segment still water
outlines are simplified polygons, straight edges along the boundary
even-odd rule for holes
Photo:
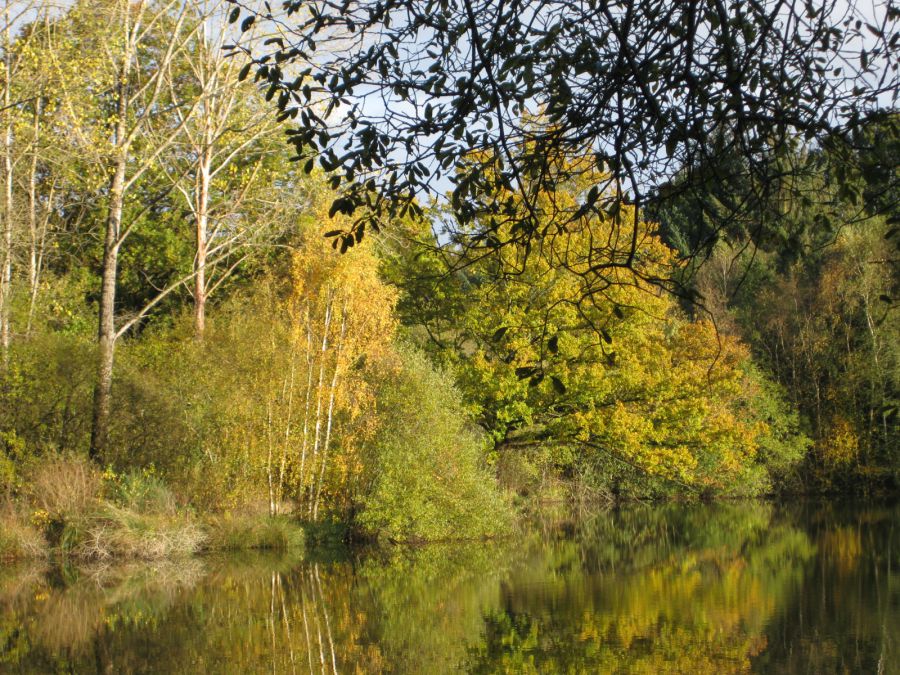
[[[731,503],[718,505],[633,507],[613,512],[538,519],[511,541],[347,553],[315,561],[252,554],[166,564],[66,568],[0,567],[0,672],[155,673],[317,673],[321,672],[474,673],[900,673],[900,507],[854,505]]]

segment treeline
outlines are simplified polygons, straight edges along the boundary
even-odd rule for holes
[[[893,155],[873,130],[872,180],[833,198],[837,211],[826,228],[816,207],[762,200],[760,213],[785,224],[784,240],[754,240],[754,223],[708,233],[709,208],[687,200],[632,229],[636,214],[627,204],[611,213],[583,212],[536,248],[515,236],[526,215],[542,227],[541,213],[578,212],[595,175],[524,205],[504,194],[510,219],[487,228],[503,246],[440,234],[440,223],[455,214],[435,207],[424,221],[398,221],[341,255],[324,231],[351,229],[321,172],[288,160],[283,127],[267,100],[275,93],[222,48],[239,32],[266,41],[251,24],[229,24],[226,4],[85,0],[60,11],[43,4],[8,3],[4,16],[2,265],[0,280],[0,492],[15,500],[3,507],[21,531],[36,527],[78,548],[79,533],[110,527],[110,509],[202,514],[247,511],[346,522],[367,535],[414,541],[495,534],[509,527],[508,489],[514,494],[609,500],[632,497],[745,495],[892,484],[897,472],[896,230],[881,213],[895,207],[896,173],[881,175]],[[52,464],[67,497],[50,504],[37,489]],[[823,165],[807,179],[818,194],[840,183]],[[705,201],[734,199],[749,188],[724,182]],[[626,239],[633,241],[629,265],[604,259]],[[707,239],[710,259],[699,267],[686,242]]]
[[[701,183],[702,187],[679,195],[659,215],[665,238],[682,252],[699,251],[684,271],[684,283],[702,298],[694,312],[712,317],[722,333],[745,340],[761,368],[781,385],[792,407],[801,414],[802,427],[813,441],[790,487],[803,492],[837,491],[869,492],[896,488],[900,474],[900,319],[897,309],[900,238],[900,115],[887,112],[860,123],[852,135],[825,148],[796,148],[773,161],[766,171],[781,178],[766,189],[735,177],[747,174],[738,167],[747,160],[731,158],[735,171]],[[729,217],[741,201],[753,205],[754,218]],[[702,164],[689,169],[702,175]],[[666,188],[677,192],[678,182]]]

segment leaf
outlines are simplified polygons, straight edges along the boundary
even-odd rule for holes
[[[619,319],[624,319],[625,317],[624,313],[621,307],[617,305],[616,304],[613,308],[613,312],[615,316]]]
[[[533,366],[523,366],[515,369],[515,373],[517,378],[521,380],[532,376],[536,370]]]
[[[603,339],[607,344],[612,344],[612,338],[611,336],[606,329],[600,329],[600,332]]]
[[[245,32],[251,28],[255,21],[255,16],[251,15],[244,19],[241,25],[241,32]]]
[[[544,377],[543,373],[538,373],[532,377],[529,382],[529,387],[534,387],[538,385],[543,381]]]
[[[548,351],[552,354],[558,354],[558,335],[553,335],[549,340],[547,344]]]
[[[567,390],[563,382],[559,378],[555,376],[551,376],[551,383],[553,387],[557,394],[561,395],[565,394]]]
[[[493,342],[497,342],[502,339],[508,330],[508,327],[504,326],[497,329],[494,333],[491,339]]]
[[[323,236],[328,237],[332,237],[337,236],[343,234],[343,230],[332,230],[325,232]]]
[[[236,22],[240,15],[240,7],[235,7],[230,13],[228,19],[228,24],[232,24]]]
[[[252,66],[253,66],[253,62],[247,62],[242,68],[239,72],[238,77],[238,81],[244,81],[249,74]]]
[[[879,297],[880,300],[888,304],[892,304],[893,301],[891,297],[885,294],[881,294]]]

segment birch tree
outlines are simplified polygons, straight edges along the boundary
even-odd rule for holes
[[[201,337],[205,329],[207,300],[231,275],[246,258],[248,246],[257,242],[281,220],[271,216],[277,203],[260,198],[260,189],[267,191],[275,179],[270,159],[280,153],[272,151],[271,137],[280,127],[268,113],[256,86],[248,82],[237,83],[241,62],[227,56],[223,48],[231,38],[226,18],[229,8],[223,1],[217,0],[208,8],[195,7],[198,28],[183,57],[184,75],[170,78],[171,97],[184,128],[184,135],[176,150],[176,160],[167,171],[193,220],[195,249],[192,290],[196,334]],[[181,111],[193,109],[195,113],[189,116]]]
[[[15,224],[17,214],[14,196],[14,151],[14,120],[22,91],[17,89],[15,80],[19,64],[14,55],[14,43],[15,31],[34,8],[33,1],[20,2],[6,1],[2,17],[2,97],[0,104],[3,142],[2,166],[3,186],[2,208],[3,223],[0,235],[0,347],[6,360],[10,341],[10,298],[12,290],[13,259],[14,255],[13,245]]]
[[[163,153],[179,138],[196,107],[197,101],[175,114],[165,106],[166,82],[174,63],[198,26],[186,4],[175,0],[165,0],[159,4],[144,0],[132,3],[127,0],[91,0],[82,9],[108,17],[110,29],[93,35],[94,47],[107,56],[106,68],[114,78],[108,102],[112,110],[107,139],[101,160],[109,175],[98,320],[99,359],[93,409],[91,456],[96,459],[102,455],[108,433],[115,344],[120,337],[145,316],[174,286],[162,291],[135,315],[121,322],[116,321],[116,289],[119,251],[133,229],[135,219],[125,223],[123,216],[130,193]]]

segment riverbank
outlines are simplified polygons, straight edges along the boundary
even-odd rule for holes
[[[180,558],[213,551],[263,550],[303,550],[307,538],[303,525],[290,517],[249,514],[226,514],[200,518],[186,511],[168,514],[142,513],[103,500],[89,511],[64,518],[52,517],[45,511],[38,510],[28,514],[26,509],[9,504],[0,517],[0,560],[7,561],[58,557],[85,561],[124,560],[155,560]]]
[[[108,470],[102,473],[86,460],[60,457],[49,461],[31,474],[16,495],[0,503],[0,560],[33,559],[54,557],[77,560],[156,560],[185,557],[205,552],[250,549],[288,550],[304,548],[305,528],[298,520],[286,515],[274,517],[252,504],[230,510],[205,510],[180,498],[152,471],[119,475]]]

